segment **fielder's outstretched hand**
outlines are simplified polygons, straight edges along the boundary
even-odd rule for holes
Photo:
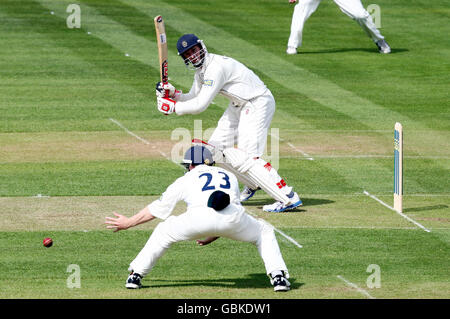
[[[105,228],[109,229],[113,229],[115,233],[116,232],[120,230],[124,230],[129,228],[130,227],[129,222],[129,218],[125,216],[118,214],[114,212],[115,218],[113,217],[106,217],[105,224],[109,225]]]
[[[203,240],[198,240],[196,241],[198,245],[203,246],[204,246],[218,239],[220,237],[209,237]]]

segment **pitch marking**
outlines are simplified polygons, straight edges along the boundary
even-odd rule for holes
[[[394,208],[387,204],[382,201],[375,196],[371,194],[364,190],[364,192],[363,192],[365,195],[370,197],[378,202],[384,206],[397,213],[401,216],[414,224],[422,229],[427,232],[431,232],[432,231],[426,228],[422,225],[409,217],[406,215],[394,209]]]
[[[310,156],[310,155],[294,146],[292,143],[288,142],[287,145],[293,149],[295,151],[302,154],[305,158],[305,159],[310,160],[314,160],[314,158]],[[271,137],[276,139],[281,142],[285,140],[284,139],[271,133],[268,134],[271,136]]]
[[[278,229],[274,227],[275,232],[276,231],[284,237],[289,241],[299,248],[303,248],[303,246],[299,244],[299,243],[289,236],[280,230],[278,230]]]
[[[336,277],[338,278],[344,282],[349,286],[356,289],[359,292],[363,294],[369,298],[370,299],[376,299],[376,298],[372,296],[365,290],[359,287],[355,284],[349,281],[343,277],[339,275]]]
[[[264,219],[257,216],[250,211],[246,209],[246,212],[250,215],[256,218],[259,218],[272,227],[273,227],[274,231],[278,232],[281,235],[289,241],[299,248],[303,248],[303,246],[301,245],[291,237],[286,234],[272,225]]]
[[[112,118],[109,119],[109,120],[117,125],[130,135],[134,137],[142,142],[147,145],[151,145],[151,143],[143,138],[137,135],[129,130],[119,122],[116,120]],[[184,168],[182,165],[172,160],[167,156],[168,155],[160,150],[157,151],[163,156],[163,157],[179,166]]]
[[[300,153],[308,160],[314,160],[314,158],[310,156],[310,155],[303,151],[299,149],[289,142],[287,143],[289,147],[290,147],[295,151]]]

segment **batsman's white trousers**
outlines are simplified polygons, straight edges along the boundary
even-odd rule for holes
[[[360,0],[333,0],[339,7],[341,11],[358,23],[372,40],[376,42],[384,38],[376,27],[370,15],[363,6]],[[306,21],[317,8],[321,1],[322,0],[298,0],[298,2],[295,6],[292,18],[290,36],[288,42],[288,46],[296,48],[302,45],[302,38],[303,28]]]
[[[260,157],[264,154],[266,146],[268,132],[275,110],[275,101],[271,93],[268,89],[265,94],[247,102],[244,106],[236,106],[231,102],[219,121],[216,128],[210,138],[208,143],[222,149],[234,147],[236,143],[238,148],[245,150],[250,157]]]
[[[244,207],[232,204],[220,212],[218,212],[208,207],[194,207],[190,208],[184,213],[178,216],[171,216],[157,225],[146,244],[137,256],[130,264],[129,270],[144,276],[149,273],[158,260],[173,243],[190,240],[201,239],[212,236],[224,237],[239,241],[247,242],[255,244],[264,263],[267,275],[276,270],[282,270],[287,272],[287,268],[283,259],[275,236],[273,227],[266,222],[260,219],[256,219],[245,213]]]

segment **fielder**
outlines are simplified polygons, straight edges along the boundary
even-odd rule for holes
[[[188,171],[167,188],[160,198],[143,209],[137,214],[130,218],[115,213],[115,218],[106,217],[107,228],[117,231],[126,229],[152,220],[156,217],[165,220],[157,225],[146,244],[137,256],[130,264],[129,269],[131,273],[126,282],[126,287],[132,289],[141,288],[141,279],[150,272],[158,260],[172,244],[177,242],[197,239],[198,244],[202,246],[210,243],[220,237],[225,237],[239,241],[253,243],[257,248],[266,268],[266,272],[275,291],[286,291],[290,289],[289,276],[287,268],[281,254],[272,226],[264,221],[253,217],[247,214],[239,199],[239,186],[236,178],[230,171],[214,166],[213,156],[205,146],[192,146],[186,153],[183,162]],[[177,203],[182,200],[187,203],[187,211],[179,216],[170,216]],[[205,237],[205,240],[198,240]]]
[[[201,40],[193,34],[185,34],[177,41],[177,49],[185,64],[196,71],[192,87],[186,95],[175,89],[170,83],[163,86],[158,82],[156,92],[159,111],[167,115],[173,113],[178,115],[191,114],[197,114],[204,111],[211,103],[217,94],[221,94],[229,99],[230,103],[220,120],[208,143],[218,166],[223,167],[234,173],[241,182],[246,186],[240,196],[241,201],[247,200],[254,195],[256,190],[262,189],[277,201],[273,204],[264,206],[262,210],[270,212],[281,212],[293,209],[303,204],[298,195],[280,176],[271,164],[261,159],[266,146],[268,130],[275,110],[275,101],[271,92],[255,73],[239,62],[229,57],[209,53]],[[168,90],[169,98],[164,97]],[[237,148],[234,147],[237,142]]]
[[[342,12],[358,23],[377,46],[380,53],[387,54],[391,52],[391,49],[380,32],[376,27],[369,13],[364,8],[360,0],[333,0],[339,7]],[[297,48],[302,45],[302,35],[305,22],[317,8],[321,1],[322,0],[299,0],[294,9],[291,24],[290,36],[288,41],[287,54],[297,54]],[[294,3],[298,0],[289,0],[289,3]]]

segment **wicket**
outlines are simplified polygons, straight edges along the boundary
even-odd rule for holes
[[[403,158],[403,134],[402,125],[397,122],[394,128],[394,209],[399,212],[402,212],[402,206],[403,184],[403,170],[402,166]]]

